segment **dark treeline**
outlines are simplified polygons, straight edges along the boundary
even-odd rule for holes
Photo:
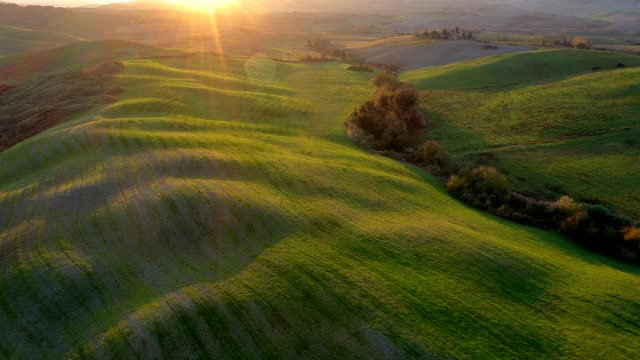
[[[545,201],[525,196],[513,191],[507,178],[495,168],[484,166],[478,167],[456,160],[434,140],[419,144],[420,136],[427,122],[419,107],[419,93],[409,85],[398,82],[395,72],[385,71],[378,74],[373,80],[378,89],[372,99],[363,104],[351,114],[346,124],[350,138],[359,145],[368,149],[382,151],[387,155],[396,159],[413,163],[430,171],[445,181],[447,190],[453,196],[476,208],[491,212],[496,215],[519,223],[561,232],[580,245],[593,251],[610,257],[640,264],[640,223],[616,214],[603,206],[581,203],[565,196],[556,201]]]
[[[395,72],[383,71],[374,77],[373,82],[378,88],[372,99],[364,103],[352,113],[346,123],[351,138],[360,145],[364,147],[379,150],[391,149],[397,151],[401,151],[416,141],[416,137],[420,135],[420,131],[426,124],[425,118],[419,107],[419,93],[410,85],[397,82]]]
[[[455,27],[454,29],[430,30],[426,30],[422,33],[416,35],[417,37],[422,38],[434,39],[451,40],[474,40],[473,32],[464,30],[459,27]]]
[[[564,38],[566,39],[556,40],[552,43],[557,46],[561,46],[570,47],[578,49],[591,49],[592,45],[589,40],[583,37],[573,36],[575,37]]]
[[[325,61],[329,60],[338,59],[342,61],[355,62],[361,63],[363,61],[354,57],[338,47],[338,46],[327,39],[317,39],[315,40],[307,40],[306,47],[309,49],[320,53],[322,55],[320,57],[314,58],[311,56],[305,56],[301,58],[301,61],[307,62],[320,61]]]

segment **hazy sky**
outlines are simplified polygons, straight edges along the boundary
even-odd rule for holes
[[[129,0],[4,0],[5,2],[21,4],[42,4],[62,6],[76,6],[90,4],[104,4],[120,2],[126,2]]]

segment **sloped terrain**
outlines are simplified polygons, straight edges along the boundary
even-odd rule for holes
[[[638,313],[640,277],[638,269],[596,256],[553,234],[504,222],[469,208],[450,198],[431,176],[415,168],[356,149],[347,141],[342,124],[354,105],[368,98],[373,90],[367,74],[346,71],[347,65],[278,63],[264,58],[222,58],[203,54],[189,58],[127,60],[114,85],[125,89],[120,101],[100,111],[48,130],[0,154],[0,334],[0,357],[51,358],[399,358],[449,357],[506,358],[631,358],[640,351]]]
[[[23,52],[39,50],[56,47],[73,43],[83,39],[74,36],[48,31],[42,31],[12,26],[8,26],[0,24],[0,41],[2,45],[0,48],[0,56],[10,55]]]
[[[562,50],[546,50],[515,54],[490,56],[474,60],[442,66],[419,69],[403,73],[402,80],[412,83],[421,90],[461,90],[495,88],[511,87],[536,83],[541,83],[564,79],[572,76],[593,72],[595,67],[601,70],[613,70],[620,62],[626,66],[640,66],[640,57],[626,54],[602,51]]]
[[[380,64],[392,64],[406,70],[412,70],[426,67],[442,65],[486,57],[491,55],[517,53],[531,50],[527,47],[511,45],[496,44],[494,49],[485,49],[485,44],[474,41],[423,41],[417,40],[412,43],[399,41],[395,44],[387,42],[372,42],[372,46],[368,47],[361,46],[357,49],[350,50],[351,52],[363,58],[369,63]]]
[[[496,165],[509,175],[517,190],[551,199],[567,194],[586,202],[604,204],[633,218],[640,218],[638,181],[640,148],[637,139],[640,134],[640,90],[637,85],[640,80],[640,57],[617,53],[588,51],[556,50],[494,57],[463,63],[409,72],[402,77],[425,91],[423,103],[435,126],[428,131],[428,136],[436,139],[454,154],[461,156],[480,164]],[[626,68],[617,68],[618,64],[624,64]]]
[[[31,81],[15,85],[6,85],[0,89],[0,151],[12,146],[21,141],[97,107],[118,101],[117,97],[122,92],[122,88],[109,86],[114,75],[125,69],[121,62],[107,62],[79,71],[68,71],[60,74],[46,75]]]
[[[133,42],[117,40],[107,40],[105,41],[95,41],[79,42],[69,45],[41,51],[10,56],[0,58],[0,78],[3,84],[14,84],[31,80],[44,76],[74,70],[80,70],[106,62],[127,59],[175,55],[180,55],[181,53]]]

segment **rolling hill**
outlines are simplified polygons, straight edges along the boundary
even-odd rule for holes
[[[0,334],[0,358],[421,358],[428,357],[525,358],[631,358],[640,351],[638,315],[640,270],[587,252],[555,234],[509,223],[468,208],[447,195],[434,177],[416,168],[356,149],[346,138],[342,123],[354,106],[369,97],[373,90],[367,74],[346,71],[347,65],[335,63],[306,64],[278,62],[259,57],[221,57],[205,54],[184,58],[128,59],[113,85],[124,88],[121,100],[40,134],[0,154]]]
[[[424,90],[424,108],[429,114],[435,127],[429,130],[427,136],[437,139],[454,154],[480,164],[496,165],[508,174],[516,189],[537,196],[553,199],[565,194],[590,203],[602,203],[633,218],[640,218],[638,203],[640,196],[637,186],[639,144],[636,140],[640,132],[637,119],[640,114],[638,81],[640,81],[640,56],[606,52],[563,50],[553,50],[492,57],[468,62],[418,70],[405,73],[402,78]],[[625,64],[626,68],[618,68],[618,64]]]
[[[0,47],[0,56],[10,55],[23,52],[40,50],[48,48],[53,48],[77,42],[82,39],[78,37],[47,31],[41,31],[11,26],[5,26],[0,24],[0,41],[2,45]]]
[[[30,80],[47,75],[58,73],[70,70],[80,70],[104,62],[134,58],[140,58],[173,55],[179,55],[183,53],[158,48],[143,44],[120,40],[107,40],[103,41],[94,41],[78,42],[65,46],[51,49],[8,56],[0,58],[0,78],[3,84],[15,84]]]
[[[599,67],[604,70],[615,69],[618,62],[630,66],[640,66],[640,56],[602,51],[561,50],[546,50],[508,55],[490,56],[465,62],[450,64],[443,66],[425,68],[403,73],[402,80],[413,84],[420,90],[459,90],[510,87],[535,83],[542,83],[562,79],[581,74],[593,72],[593,67]]]
[[[392,38],[385,41],[373,41],[369,47],[361,43],[358,48],[348,50],[352,53],[364,59],[369,63],[378,64],[391,64],[396,65],[405,70],[413,70],[428,67],[454,63],[486,57],[490,55],[515,53],[528,51],[532,49],[524,46],[506,45],[495,44],[495,49],[487,49],[485,44],[474,41],[442,41],[416,40],[414,36],[408,36],[414,40],[407,40],[407,36],[402,36],[396,41]]]

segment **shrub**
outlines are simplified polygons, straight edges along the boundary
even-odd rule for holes
[[[489,209],[502,205],[508,197],[508,180],[493,167],[479,167],[472,169],[466,168],[450,178],[447,185],[447,190],[454,196],[469,202],[472,206]]]
[[[574,215],[579,212],[582,208],[582,206],[569,196],[563,196],[558,200],[550,204],[549,207],[553,211],[556,218],[561,220]]]
[[[397,77],[395,72],[388,71],[384,71],[379,73],[373,77],[372,82],[375,86],[380,87],[389,86],[393,86],[397,85]]]
[[[578,49],[588,49],[592,48],[590,43],[586,38],[582,37],[573,37],[570,41],[570,45],[575,48]]]
[[[622,250],[623,258],[627,260],[635,260],[637,261],[640,256],[640,228],[634,227],[626,227],[621,230],[620,234],[623,238],[623,248]]]
[[[560,221],[559,225],[559,229],[579,243],[602,254],[610,256],[617,256],[623,247],[622,241],[621,230],[629,225],[629,221],[612,213],[608,209],[598,205],[594,206],[590,205],[582,204],[580,208],[572,215]]]
[[[433,167],[441,173],[448,175],[454,172],[453,166],[453,162],[448,152],[444,149],[435,141],[427,141],[419,148],[418,153],[419,160],[425,164]]]
[[[375,143],[376,141],[374,136],[365,131],[361,128],[355,122],[351,121],[347,121],[346,126],[347,124],[347,130],[349,138],[355,143],[359,146],[366,148],[371,148],[375,147]]]
[[[399,87],[393,92],[392,97],[395,107],[399,109],[410,109],[418,105],[419,101],[419,93],[413,88],[407,85],[404,85]]]
[[[407,125],[398,116],[395,112],[391,111],[384,116],[384,128],[382,136],[380,138],[378,147],[382,149],[391,149],[401,151],[408,142],[408,134]]]
[[[621,233],[625,242],[634,243],[640,243],[640,228],[634,227],[626,227],[621,230]]]
[[[363,72],[373,72],[373,69],[370,67],[366,65],[353,65],[346,68],[350,71]]]
[[[559,226],[560,230],[564,233],[569,235],[575,238],[584,238],[584,236],[587,236],[597,232],[597,229],[593,225],[592,220],[589,216],[586,211],[580,210],[574,214],[560,221]]]

